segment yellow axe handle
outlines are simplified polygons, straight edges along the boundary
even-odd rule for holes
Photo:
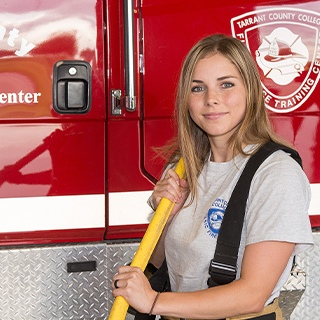
[[[139,267],[144,271],[155,247],[159,239],[163,229],[166,223],[174,205],[175,204],[166,198],[162,198],[156,211],[155,212],[153,217],[139,246],[131,264],[131,266]],[[108,320],[124,320],[128,309],[129,305],[126,300],[122,297],[118,296],[115,300],[109,316]],[[185,169],[182,157],[179,161],[175,171],[181,179],[185,173]]]

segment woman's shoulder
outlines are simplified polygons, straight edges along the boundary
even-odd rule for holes
[[[284,193],[284,190],[295,190],[295,192],[309,193],[310,185],[309,181],[306,175],[298,162],[290,156],[290,154],[282,150],[278,150],[272,154],[261,164],[256,173],[251,184],[256,186],[259,190],[262,186],[262,189],[267,188],[271,188],[279,192]]]
[[[300,172],[302,171],[301,168],[300,164],[287,152],[285,150],[279,149],[270,154],[262,163],[259,168],[259,171],[262,171],[264,169],[269,169],[274,166],[274,169],[279,169],[284,167],[288,169],[289,168],[293,168]],[[259,148],[259,145],[255,145],[251,144],[253,145],[248,145],[244,148],[243,152],[248,155],[249,155],[248,158],[250,158],[251,154],[255,154]]]
[[[270,173],[274,171],[287,172],[292,170],[298,173],[302,174],[303,170],[298,162],[288,153],[283,150],[278,150],[273,153],[262,163],[260,167],[260,171],[265,170],[270,170],[269,174]]]

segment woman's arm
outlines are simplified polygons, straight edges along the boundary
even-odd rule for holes
[[[170,215],[157,244],[149,261],[151,263],[158,269],[161,265],[165,257],[164,248],[164,240],[169,226],[175,214],[181,209],[185,202],[189,192],[187,183],[185,179],[180,179],[178,174],[173,170],[169,169],[164,178],[157,183],[152,194],[153,207],[157,208],[162,198],[164,197],[175,203]]]
[[[263,308],[265,303],[270,296],[287,264],[295,245],[294,243],[271,241],[267,241],[249,245],[246,247],[243,259],[240,279],[229,284],[200,291],[184,293],[161,293],[153,310],[153,314],[165,315],[183,318],[206,319],[219,319],[244,314],[260,312]],[[119,288],[113,291],[114,296],[122,295],[126,299],[129,304],[142,313],[149,313],[156,294],[151,288],[149,283],[140,269],[129,267],[121,267],[118,274],[113,278],[118,281]]]

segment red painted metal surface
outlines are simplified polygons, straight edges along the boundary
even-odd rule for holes
[[[121,89],[124,93],[124,58],[122,1],[105,0],[55,1],[13,1],[0,3],[0,139],[0,198],[101,194],[112,192],[145,191],[153,189],[153,181],[160,178],[164,160],[155,158],[155,147],[160,147],[174,135],[173,117],[176,91],[182,61],[192,45],[204,36],[214,33],[232,34],[231,20],[252,11],[263,10],[277,10],[284,7],[299,11],[307,10],[320,13],[320,1],[304,2],[289,1],[247,0],[239,6],[238,1],[232,0],[227,3],[208,0],[191,1],[153,0],[136,0],[134,14],[137,111],[132,113],[123,110],[123,116],[112,116],[110,112],[110,89]],[[320,148],[318,141],[319,121],[319,90],[313,90],[300,108],[288,113],[269,112],[277,132],[296,146],[302,157],[305,171],[311,183],[320,183],[320,171],[317,164]],[[81,115],[62,115],[55,112],[52,106],[52,67],[59,60],[86,60],[92,67],[92,107],[89,113]],[[101,241],[103,232],[99,228],[97,237],[87,235],[88,230],[77,231],[77,236],[69,236],[62,230],[59,236],[54,232],[44,232],[38,237],[37,232],[20,236],[0,234],[0,241],[25,241],[32,243],[58,241],[70,241],[93,238]],[[146,225],[111,226],[106,232],[107,238],[141,237]],[[260,41],[272,28],[255,30],[250,39],[252,55],[259,49]],[[315,40],[310,28],[300,26],[293,29],[311,48]],[[292,87],[298,88],[305,73],[292,82]],[[312,226],[320,226],[319,216],[312,216]],[[310,57],[318,55],[315,45]],[[284,95],[290,93],[287,88],[281,87]],[[307,67],[317,67],[309,60]],[[271,90],[277,91],[280,86],[274,86]],[[314,22],[314,30],[318,27],[318,23]],[[104,41],[104,21],[106,28]]]
[[[44,244],[48,244],[72,242],[85,242],[100,241],[103,237],[105,230],[104,228],[92,228],[88,229],[82,229],[60,230],[37,231],[33,232],[23,232],[23,234],[14,232],[10,233],[1,233],[1,245],[11,246],[22,245],[30,245],[39,243]]]
[[[0,3],[0,137],[2,142],[0,146],[0,198],[101,194],[105,193],[105,104],[104,25],[102,0],[61,1],[29,1],[23,2],[15,0]],[[92,107],[89,113],[80,115],[58,114],[53,110],[52,99],[52,75],[54,63],[61,60],[84,60],[90,63],[92,70]],[[103,231],[85,230],[45,232],[38,236],[38,233],[24,233],[9,235],[0,233],[0,243],[25,241],[32,243],[58,241],[77,241],[90,238],[103,240]]]
[[[310,216],[311,227],[312,226],[314,228],[319,228],[320,226],[320,215],[313,215],[315,216]]]
[[[89,122],[69,122],[67,123],[27,123],[23,124],[19,123],[0,125],[3,144],[0,148],[4,156],[0,158],[1,173],[0,178],[0,198],[31,197],[92,194],[104,194],[104,180],[100,178],[104,171],[104,144],[103,137],[105,132],[103,123],[98,122],[94,124]]]
[[[107,232],[106,238],[107,240],[118,239],[128,239],[141,238],[143,237],[148,226],[147,224],[142,224],[140,225],[132,225],[112,226],[108,227]]]
[[[135,43],[136,86],[137,104],[137,110],[134,112],[129,112],[124,109],[122,116],[111,116],[110,102],[108,107],[107,124],[107,144],[108,192],[121,192],[151,190],[154,187],[149,178],[144,175],[144,165],[143,156],[144,152],[143,141],[143,103],[142,99],[143,91],[143,87],[141,83],[142,77],[139,59],[141,52],[139,38],[140,22],[137,8],[134,12],[134,17]],[[109,76],[107,80],[107,91],[109,95],[111,89],[121,89],[124,96],[125,89],[124,68],[123,18],[122,9],[122,1],[107,1],[106,13],[107,29],[107,60]]]
[[[16,16],[16,20],[0,20],[7,30],[1,44],[0,56],[0,81],[1,93],[40,93],[37,103],[26,103],[23,96],[15,103],[1,103],[0,108],[0,130],[3,143],[1,144],[2,166],[13,166],[30,152],[42,145],[44,150],[49,150],[50,156],[47,162],[51,162],[52,168],[52,181],[59,180],[62,186],[61,170],[69,178],[69,168],[81,169],[76,174],[90,175],[89,171],[94,170],[94,175],[103,175],[103,148],[105,107],[104,97],[103,30],[103,24],[101,3],[87,0],[82,2],[80,6],[63,1],[28,2],[23,5],[18,1],[13,1],[8,4],[1,4],[1,13],[4,17],[9,13]],[[92,109],[87,115],[62,115],[55,112],[52,107],[52,69],[55,62],[61,60],[76,60],[86,60],[92,65],[93,73],[93,92]],[[86,194],[89,190],[79,190],[77,179],[69,179],[68,183],[70,188],[64,190],[58,188],[54,193],[60,195],[69,194]],[[19,47],[20,39],[27,39],[34,44],[35,48],[22,57],[17,57],[14,52]],[[15,47],[11,50],[5,50],[9,46],[5,41],[10,38],[10,32],[19,26],[19,37],[15,41]],[[92,186],[96,183],[100,184],[99,191],[103,193],[103,178],[100,182],[88,179],[89,185],[93,188],[93,192],[97,192],[97,187]],[[18,185],[25,182],[18,171],[14,179]],[[36,166],[29,169],[29,174],[38,174]],[[10,196],[20,196],[12,190]],[[31,13],[33,18],[31,23],[28,17]],[[83,19],[83,14],[88,17]],[[9,187],[14,190],[14,185]],[[65,157],[61,156],[65,152]]]

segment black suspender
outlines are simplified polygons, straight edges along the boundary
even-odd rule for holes
[[[251,182],[255,173],[264,160],[270,156],[274,152],[278,150],[282,150],[290,154],[292,158],[296,160],[302,168],[302,162],[298,152],[292,149],[273,142],[268,142],[261,147],[255,154],[250,157],[235,187],[229,200],[217,239],[217,243],[214,257],[211,261],[209,271],[210,277],[208,281],[208,286],[210,287],[230,283],[235,279],[237,271],[236,263],[237,262],[243,224],[245,214],[246,204],[250,188]]]

